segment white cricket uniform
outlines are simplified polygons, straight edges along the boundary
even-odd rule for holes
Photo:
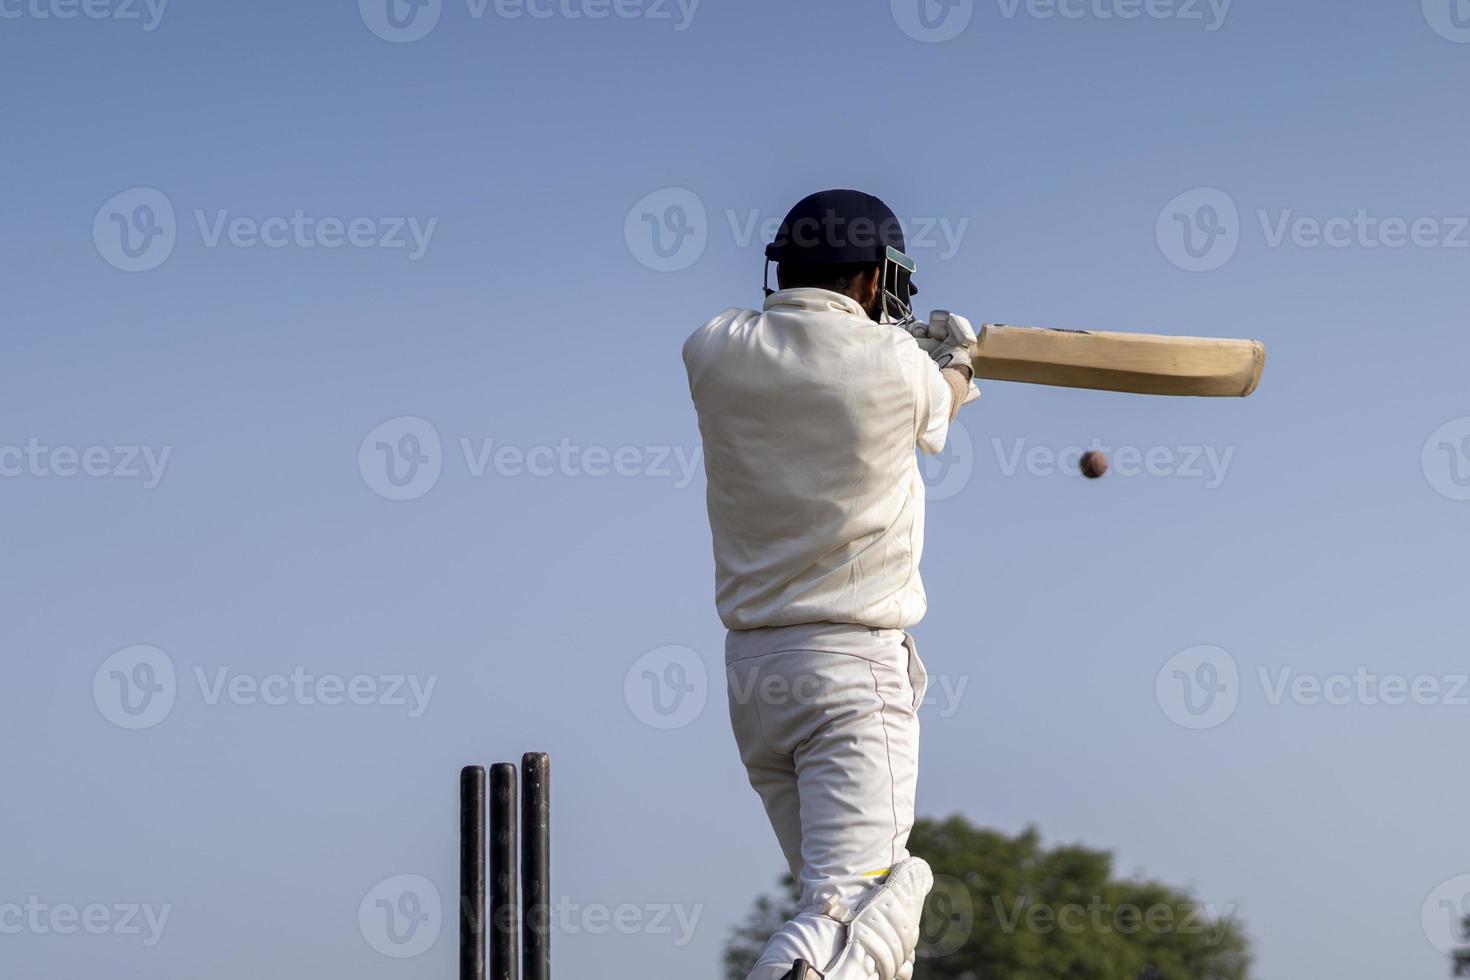
[[[730,309],[694,332],[682,350],[702,434],[717,578],[717,606],[728,633],[726,655],[731,719],[740,753],[802,893],[801,913],[769,942],[751,978],[779,978],[799,956],[823,969],[842,946],[845,914],[903,858],[913,821],[919,735],[918,709],[927,679],[906,629],[920,620],[927,606],[919,572],[924,520],[924,490],[915,449],[937,454],[944,446],[956,393],[908,332],[872,321],[857,302],[833,291],[801,287],[768,296],[763,312]]]

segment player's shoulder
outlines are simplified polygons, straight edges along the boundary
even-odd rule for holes
[[[916,364],[928,360],[927,354],[920,348],[916,339],[908,330],[902,327],[894,326],[887,330],[887,341],[895,350],[903,362],[910,364]]]
[[[692,333],[686,340],[683,346],[683,355],[686,363],[690,363],[702,353],[737,333],[760,315],[757,311],[733,307],[727,309],[706,322]]]

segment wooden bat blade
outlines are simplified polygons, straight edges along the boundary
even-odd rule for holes
[[[1102,332],[1086,332],[990,324],[981,329],[972,364],[975,378],[1156,395],[1229,397],[1248,397],[1258,385],[1264,367],[1265,347],[1259,341]]]

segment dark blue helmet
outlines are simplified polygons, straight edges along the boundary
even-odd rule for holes
[[[770,262],[808,268],[817,268],[866,264],[880,266],[884,317],[897,324],[912,321],[910,298],[918,292],[911,279],[917,265],[905,254],[906,244],[901,221],[885,203],[873,195],[850,189],[831,189],[809,195],[794,206],[782,222],[773,242],[766,247],[766,294],[770,296],[769,269]]]
[[[903,254],[906,248],[902,224],[893,211],[877,197],[857,190],[833,189],[809,195],[794,206],[782,222],[774,240],[765,250],[768,260],[808,266],[824,266],[883,262],[889,246]]]

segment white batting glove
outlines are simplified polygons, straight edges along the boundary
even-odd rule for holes
[[[920,347],[924,349],[941,369],[950,367],[963,368],[969,374],[972,353],[977,341],[975,330],[967,318],[947,311],[934,311],[928,324],[915,323],[911,329]]]

